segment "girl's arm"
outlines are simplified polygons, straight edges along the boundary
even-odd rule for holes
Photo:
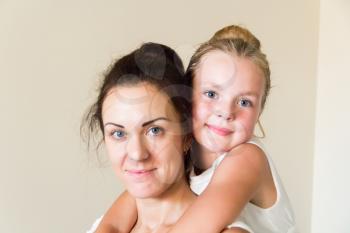
[[[136,222],[137,218],[137,212],[135,200],[127,191],[124,191],[117,199],[106,213],[104,216],[95,233],[123,233],[130,232],[132,228]]]
[[[233,149],[217,168],[208,186],[205,190],[194,202],[170,231],[172,233],[198,233],[196,232],[207,233],[220,232],[224,229],[236,219],[246,204],[253,198],[260,187],[264,177],[269,171],[269,167],[268,162],[262,150],[256,146],[251,144],[244,144]]]

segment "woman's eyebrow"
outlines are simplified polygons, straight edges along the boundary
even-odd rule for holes
[[[108,122],[104,125],[106,128],[107,125],[111,125],[122,128],[126,128],[123,126],[115,123],[109,122]]]
[[[150,124],[151,124],[156,121],[160,120],[171,121],[171,120],[165,117],[160,117],[156,118],[152,120],[145,122],[142,124],[142,127],[144,127]]]
[[[143,123],[142,126],[143,127],[147,126],[147,125],[151,124],[156,121],[160,120],[171,121],[171,120],[165,117],[160,117],[153,119],[149,121]],[[121,128],[126,128],[122,125],[110,122],[106,122],[108,123],[104,124],[105,128],[107,125],[111,125]]]

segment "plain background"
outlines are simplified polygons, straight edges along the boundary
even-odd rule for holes
[[[350,128],[349,124],[350,74],[349,70],[350,52],[350,3],[346,0],[303,0],[287,1],[275,0],[255,1],[231,0],[207,2],[201,1],[136,1],[106,0],[100,1],[84,0],[41,0],[0,0],[0,105],[1,109],[0,152],[0,232],[17,233],[21,232],[38,233],[85,232],[96,218],[102,215],[115,198],[123,189],[117,181],[108,164],[100,165],[96,154],[87,152],[79,134],[80,121],[84,112],[96,96],[96,90],[103,73],[113,60],[134,49],[143,42],[153,41],[166,44],[178,51],[186,64],[198,44],[210,38],[217,29],[230,24],[239,24],[248,28],[260,39],[271,64],[273,86],[262,120],[267,136],[264,141],[279,171],[294,207],[299,229],[302,233],[350,232],[347,197],[350,193],[348,182],[349,149],[346,142]],[[101,151],[100,160],[106,160]]]

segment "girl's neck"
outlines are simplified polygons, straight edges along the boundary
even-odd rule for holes
[[[138,219],[133,231],[131,232],[155,232],[163,228],[169,227],[175,223],[182,215],[185,211],[192,203],[196,197],[187,184],[185,180],[180,180],[159,197],[146,199],[136,199],[136,202],[138,214]]]
[[[197,174],[197,175],[211,167],[214,162],[220,155],[219,153],[214,152],[210,151],[204,147],[195,142],[192,146],[192,152],[191,156],[195,170],[195,174]]]

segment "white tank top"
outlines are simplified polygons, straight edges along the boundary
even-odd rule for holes
[[[247,203],[237,220],[228,227],[239,227],[253,233],[297,233],[294,215],[287,195],[285,191],[279,176],[270,157],[266,151],[262,143],[256,138],[254,138],[248,142],[257,146],[264,151],[268,161],[273,179],[277,192],[277,201],[270,207],[265,209],[257,206],[251,203]],[[202,193],[209,183],[217,167],[225,157],[226,153],[219,156],[214,162],[211,167],[198,176],[191,176],[191,181],[190,183],[192,191],[199,195]]]

